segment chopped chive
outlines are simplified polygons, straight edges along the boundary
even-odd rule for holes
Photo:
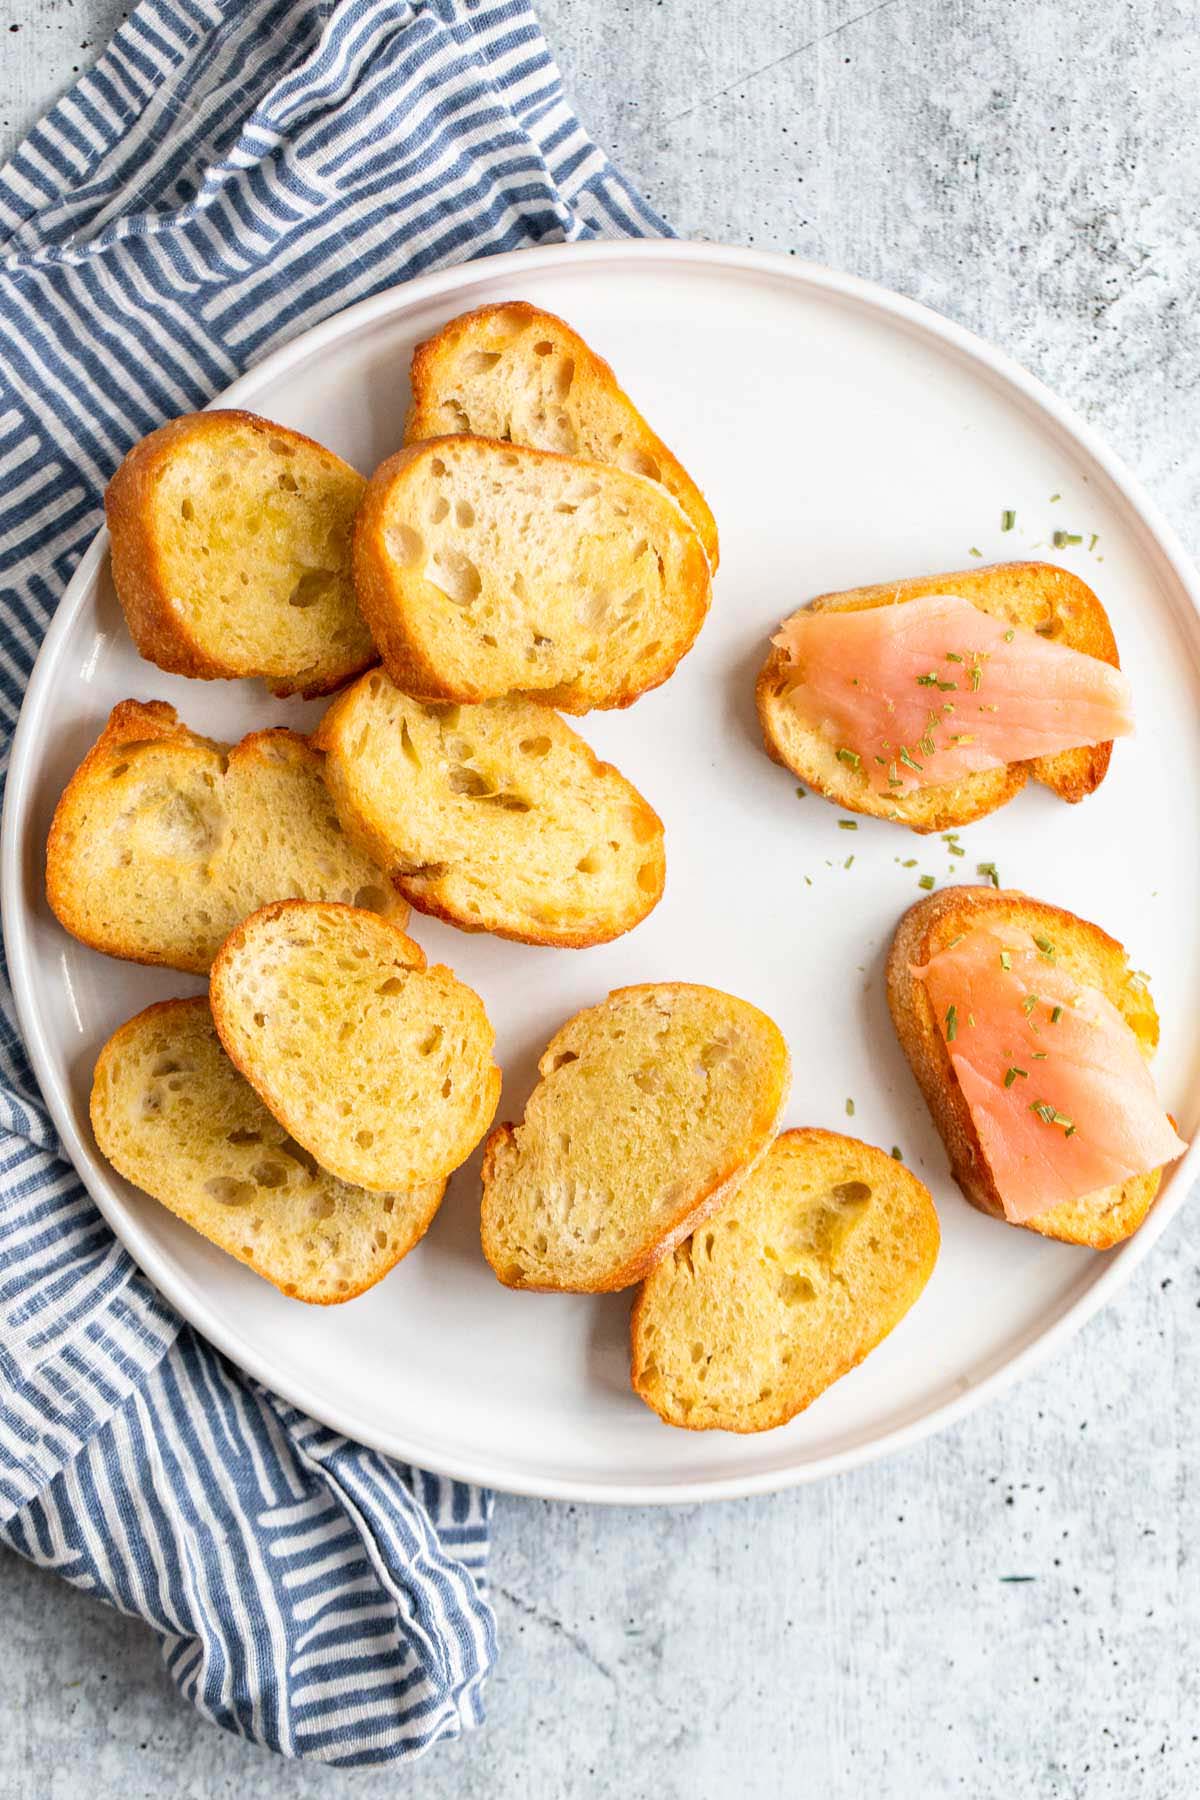
[[[982,668],[977,664],[970,669],[971,691],[978,692],[981,684],[982,676]]]
[[[1031,1054],[1034,1060],[1047,1060],[1047,1053],[1043,1051],[1044,1052],[1037,1052]]]
[[[974,734],[960,734],[952,734],[951,742],[958,744],[970,744],[975,743],[976,739]]]
[[[997,868],[994,862],[982,862],[977,865],[977,874],[986,877],[997,890],[1001,886]]]
[[[1011,643],[1015,637],[1015,631],[1011,628],[1005,632],[1004,637],[1005,641]]]
[[[1055,503],[1061,500],[1061,493],[1055,493],[1050,496],[1050,503]]]
[[[845,860],[843,867],[848,870],[852,865],[855,859],[854,855],[850,854]]]
[[[838,819],[838,829],[849,830],[857,830],[858,826],[856,821],[847,819]]]
[[[971,546],[970,549],[969,554],[977,558],[982,556],[981,550],[975,546]]]
[[[1001,950],[999,958],[1001,968],[1006,971],[1011,971],[1012,965],[1011,954],[1006,950]]]
[[[1057,1024],[1062,1016],[1063,1006],[1056,1004],[1053,1008],[1051,1014],[1051,1024]]]
[[[1072,1122],[1068,1122],[1064,1134],[1067,1139],[1074,1135],[1077,1129],[1076,1125]]]
[[[1056,950],[1052,941],[1044,935],[1032,934],[1034,944],[1042,955],[1048,959],[1053,960],[1056,955]]]
[[[948,950],[953,948],[964,939],[966,933],[958,933],[944,947]]]
[[[797,786],[796,790],[796,796],[800,798],[806,797],[807,790],[802,786]]]
[[[1010,1088],[1014,1083],[1017,1078],[1028,1078],[1028,1072],[1014,1065],[1009,1067],[1006,1071],[1004,1078],[1004,1084],[1005,1088]]]
[[[946,1038],[949,1043],[955,1041],[957,1034],[957,1010],[956,1005],[952,1003],[948,1007],[945,1017]]]
[[[935,878],[931,875],[922,875],[919,879],[918,883],[919,887],[925,890],[932,890],[935,886]]]
[[[975,1026],[976,1022],[974,1014],[969,1012],[968,1014],[967,1021],[968,1026],[973,1029]]]
[[[1022,1003],[1022,1010],[1026,1018],[1029,1017],[1038,1003],[1038,996],[1035,994],[1029,994]]]
[[[945,660],[961,664],[964,660],[963,656],[957,653],[951,652],[945,653]]]
[[[805,874],[804,878],[805,884],[811,887],[813,885],[811,877]]]
[[[907,747],[902,746],[899,752],[899,761],[906,766],[919,772],[923,772],[923,765],[915,762],[909,753]]]
[[[1090,539],[1088,547],[1089,552],[1093,552],[1098,539],[1098,533],[1092,532],[1090,536]]]
[[[857,770],[861,764],[861,758],[859,754],[841,746],[836,752],[837,759]]]
[[[887,766],[887,759],[881,755],[876,755],[873,760],[879,765],[885,767]]]
[[[1071,546],[1082,542],[1082,534],[1058,530],[1053,533],[1052,541],[1055,547]]]
[[[1016,517],[1015,510],[1007,509],[1001,513],[1001,530],[1005,532],[1012,530],[1015,525]]]
[[[855,1113],[855,1103],[853,1099],[848,1097],[845,1102],[845,1112],[848,1117],[853,1117]]]
[[[904,1160],[903,1155],[899,1146],[893,1145],[890,1152],[892,1159],[902,1163]]]
[[[917,866],[917,859],[913,858],[905,859],[901,862],[901,866],[905,868],[909,868]]]

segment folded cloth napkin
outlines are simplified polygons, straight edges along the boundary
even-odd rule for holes
[[[165,418],[201,405],[264,353],[341,307],[438,264],[549,241],[658,233],[665,229],[581,130],[526,0],[142,0],[97,65],[64,96],[0,171],[0,725],[5,755],[34,655],[63,587],[100,521],[102,488],[130,444]],[[394,1463],[318,1425],[234,1369],[170,1312],[112,1236],[63,1155],[23,1052],[5,976],[0,991],[0,1541],[153,1627],[173,1681],[206,1718],[281,1753],[348,1765],[404,1760],[482,1720],[481,1690],[495,1655],[494,1624],[482,1592],[491,1496]]]

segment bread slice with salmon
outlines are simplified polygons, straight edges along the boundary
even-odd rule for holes
[[[945,889],[917,903],[901,920],[887,962],[887,997],[896,1032],[948,1153],[954,1178],[971,1204],[994,1217],[1065,1242],[1104,1250],[1130,1236],[1145,1219],[1159,1187],[1163,1168],[1186,1149],[1157,1096],[1148,1065],[1158,1041],[1158,1016],[1144,975],[1130,967],[1124,948],[1097,925],[1019,892],[970,886]]]
[[[609,463],[661,483],[689,516],[715,573],[720,555],[714,517],[697,484],[621,388],[612,369],[563,319],[525,302],[511,301],[485,306],[452,319],[414,351],[411,369],[412,400],[404,436],[407,444],[450,434],[463,433]]]
[[[669,1424],[693,1430],[764,1431],[794,1417],[874,1349],[915,1303],[934,1269],[941,1237],[931,1194],[917,1177],[885,1152],[839,1134],[811,1128],[784,1132],[728,1202],[654,1269],[640,1288],[631,1319],[633,1390]]]
[[[332,1177],[280,1124],[227,1057],[219,1041],[206,997],[156,1003],[120,1027],[102,1048],[94,1072],[90,1109],[97,1144],[116,1170],[192,1228],[293,1298],[316,1305],[342,1304],[373,1286],[415,1246],[430,1225],[445,1190],[441,1178],[407,1191],[371,1192]]]
[[[484,1254],[501,1282],[510,1287],[563,1292],[605,1292],[631,1286],[723,1203],[766,1153],[787,1095],[791,1068],[786,1044],[776,1024],[750,1003],[706,986],[667,982],[622,988],[573,1017],[554,1035],[538,1064],[540,1076],[520,1125],[502,1124],[489,1136],[484,1157],[481,1229]]]
[[[109,484],[105,500],[114,587],[140,655],[165,670],[199,679],[259,678],[278,696],[330,694],[376,660],[374,646],[355,601],[350,563],[350,529],[365,486],[364,478],[334,453],[294,430],[243,411],[217,410],[182,416],[152,432],[129,451]]]
[[[580,948],[606,943],[635,927],[654,908],[664,889],[663,824],[637,790],[613,766],[599,761],[585,742],[548,706],[515,697],[468,706],[423,703],[401,694],[383,670],[374,670],[335,700],[312,739],[325,756],[324,775],[346,832],[418,909],[469,931],[486,931],[524,943]]]
[[[1095,792],[1108,769],[1114,737],[1132,731],[1131,703],[1108,616],[1091,588],[1071,572],[1047,563],[1019,562],[887,583],[821,596],[786,620],[758,677],[756,699],[765,745],[770,756],[841,808],[903,823],[920,834],[959,828],[1007,803],[1032,777],[1072,804]]]
[[[210,999],[214,1021],[225,1052],[283,1126],[331,1175],[376,1192],[399,1192],[445,1178],[465,1161],[490,1125],[498,1100],[501,1078],[492,1058],[494,1032],[480,997],[442,965],[429,968],[418,945],[378,915],[339,905],[292,901],[267,906],[241,923],[222,946],[210,973]]]
[[[70,780],[56,808],[47,843],[46,890],[51,908],[65,929],[89,947],[119,958],[204,974],[235,924],[270,901],[299,897],[346,902],[377,911],[398,927],[405,925],[409,909],[378,866],[344,833],[323,778],[322,760],[303,737],[285,728],[252,733],[231,747],[189,731],[167,703],[126,700],[113,709],[105,728]]]
[[[471,704],[517,694],[573,714],[597,708],[623,708],[666,680],[695,641],[710,605],[711,577],[704,549],[685,513],[662,487],[644,477],[608,465],[461,435],[413,445],[385,461],[369,482],[354,528],[354,572],[359,604],[391,677],[401,691],[423,701]]]

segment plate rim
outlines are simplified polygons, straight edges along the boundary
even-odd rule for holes
[[[0,836],[0,915],[17,1020],[39,1088],[69,1160],[110,1227],[145,1276],[180,1315],[244,1371],[325,1425],[392,1457],[454,1478],[526,1497],[610,1505],[676,1505],[770,1493],[826,1478],[905,1450],[950,1427],[1042,1365],[1126,1284],[1179,1212],[1200,1166],[1200,1137],[1172,1171],[1168,1188],[1136,1235],[1108,1256],[1106,1266],[1049,1321],[975,1382],[900,1424],[824,1455],[757,1471],[713,1477],[608,1482],[508,1470],[485,1457],[445,1455],[408,1434],[383,1430],[292,1380],[176,1281],[170,1258],[141,1243],[77,1129],[65,1087],[58,1080],[35,997],[23,885],[25,834],[37,763],[38,729],[59,641],[66,637],[83,591],[93,582],[107,548],[108,532],[101,526],[66,587],[35,659],[12,738]],[[779,252],[677,239],[635,239],[552,245],[507,252],[427,273],[357,302],[271,352],[208,403],[208,407],[250,405],[258,390],[331,342],[355,335],[379,320],[485,280],[521,277],[562,262],[692,264],[786,282],[828,300],[841,300],[901,323],[978,367],[1071,439],[1107,477],[1140,529],[1145,550],[1157,558],[1200,619],[1200,576],[1179,536],[1137,478],[1085,420],[1007,353],[931,308],[872,281]]]

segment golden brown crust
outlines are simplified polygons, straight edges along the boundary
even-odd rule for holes
[[[219,409],[181,416],[150,433],[130,450],[111,479],[104,497],[114,586],[139,655],[164,670],[202,680],[253,677],[262,672],[224,662],[198,642],[172,601],[161,542],[154,527],[153,497],[157,481],[168,462],[186,443],[207,437],[218,440],[231,424],[302,446],[349,468],[329,451],[304,434],[239,409]],[[353,656],[346,665],[315,681],[262,676],[275,696],[313,698],[332,693],[370,665],[373,657]]]
[[[756,682],[756,703],[767,754],[845,810],[897,821],[922,834],[961,828],[1009,802],[1031,776],[1071,804],[1094,792],[1106,774],[1112,753],[1112,742],[1082,747],[964,777],[961,781],[896,797],[875,793],[866,775],[834,761],[795,718],[787,700],[790,666],[785,653],[773,645]],[[1110,622],[1098,597],[1079,577],[1055,564],[1016,562],[914,578],[818,596],[804,611],[864,610],[939,594],[959,595],[994,616],[1054,638],[1113,667],[1121,666]]]
[[[946,947],[952,938],[982,923],[1015,924],[1053,936],[1060,959],[1114,1003],[1137,1037],[1144,1055],[1150,1057],[1158,1041],[1158,1018],[1147,986],[1132,977],[1123,947],[1100,928],[1068,912],[1015,891],[978,887],[953,887],[918,901],[902,918],[889,953],[886,976],[888,1002],[896,1032],[950,1158],[953,1176],[967,1199],[981,1211],[1004,1221],[1004,1209],[924,984],[910,972]],[[1141,1224],[1159,1188],[1161,1169],[1023,1221],[1024,1228],[1067,1242],[1104,1250],[1128,1237]]]
[[[412,397],[404,434],[405,444],[445,435],[446,423],[438,417],[436,398],[442,387],[445,368],[452,364],[463,343],[487,335],[506,315],[520,327],[547,326],[568,345],[574,365],[574,387],[608,392],[626,412],[627,448],[657,467],[656,479],[671,493],[689,517],[700,538],[714,574],[719,564],[719,543],[716,522],[700,488],[662,439],[655,433],[619,384],[613,369],[562,318],[519,300],[482,306],[452,319],[414,351],[410,373]]]
[[[388,673],[401,692],[423,702],[475,704],[497,696],[494,690],[460,677],[457,681],[431,660],[405,595],[405,583],[387,546],[385,527],[394,484],[415,464],[435,454],[439,445],[495,451],[493,442],[464,434],[415,442],[386,459],[371,477],[355,519],[352,556],[357,601]],[[711,601],[711,572],[704,549],[681,508],[649,482],[624,470],[525,446],[520,449],[521,458],[595,474],[602,468],[614,480],[648,487],[680,520],[683,565],[677,594],[685,612],[670,644],[660,648],[659,660],[597,699],[576,680],[553,688],[511,689],[511,693],[577,716],[592,710],[622,710],[669,679],[701,629]]]
[[[631,1385],[635,1393],[669,1425],[694,1431],[719,1429],[743,1435],[777,1428],[796,1416],[838,1380],[863,1361],[895,1327],[918,1298],[933,1271],[940,1248],[940,1225],[929,1190],[913,1173],[880,1149],[837,1133],[813,1127],[782,1131],[765,1155],[810,1159],[849,1158],[850,1166],[838,1171],[838,1180],[862,1179],[905,1192],[908,1203],[905,1243],[913,1262],[900,1286],[881,1293],[869,1329],[850,1347],[843,1346],[817,1373],[811,1371],[765,1401],[725,1410],[720,1416],[698,1420],[671,1404],[667,1396],[648,1376],[654,1352],[646,1333],[647,1316],[655,1302],[653,1271],[637,1291],[631,1315]],[[753,1360],[754,1344],[747,1343],[747,1361]],[[665,1273],[667,1266],[664,1257],[657,1266]]]
[[[657,1264],[712,1215],[732,1195],[768,1152],[788,1097],[791,1069],[787,1048],[780,1035],[781,1057],[772,1081],[757,1092],[757,1107],[746,1129],[741,1147],[697,1189],[690,1192],[653,1242],[634,1252],[602,1282],[576,1279],[550,1286],[527,1280],[507,1263],[490,1238],[488,1213],[489,1190],[496,1177],[498,1158],[515,1137],[515,1126],[509,1121],[494,1127],[486,1140],[482,1168],[483,1203],[481,1214],[481,1235],[484,1254],[502,1286],[525,1291],[594,1293],[620,1291],[644,1279]],[[640,994],[671,995],[688,992],[703,984],[663,982],[634,984],[610,991],[608,1002]],[[545,1080],[554,1070],[556,1059],[575,1023],[576,1014],[553,1036],[538,1062],[539,1076]],[[717,989],[703,990],[726,1001],[729,997]]]

